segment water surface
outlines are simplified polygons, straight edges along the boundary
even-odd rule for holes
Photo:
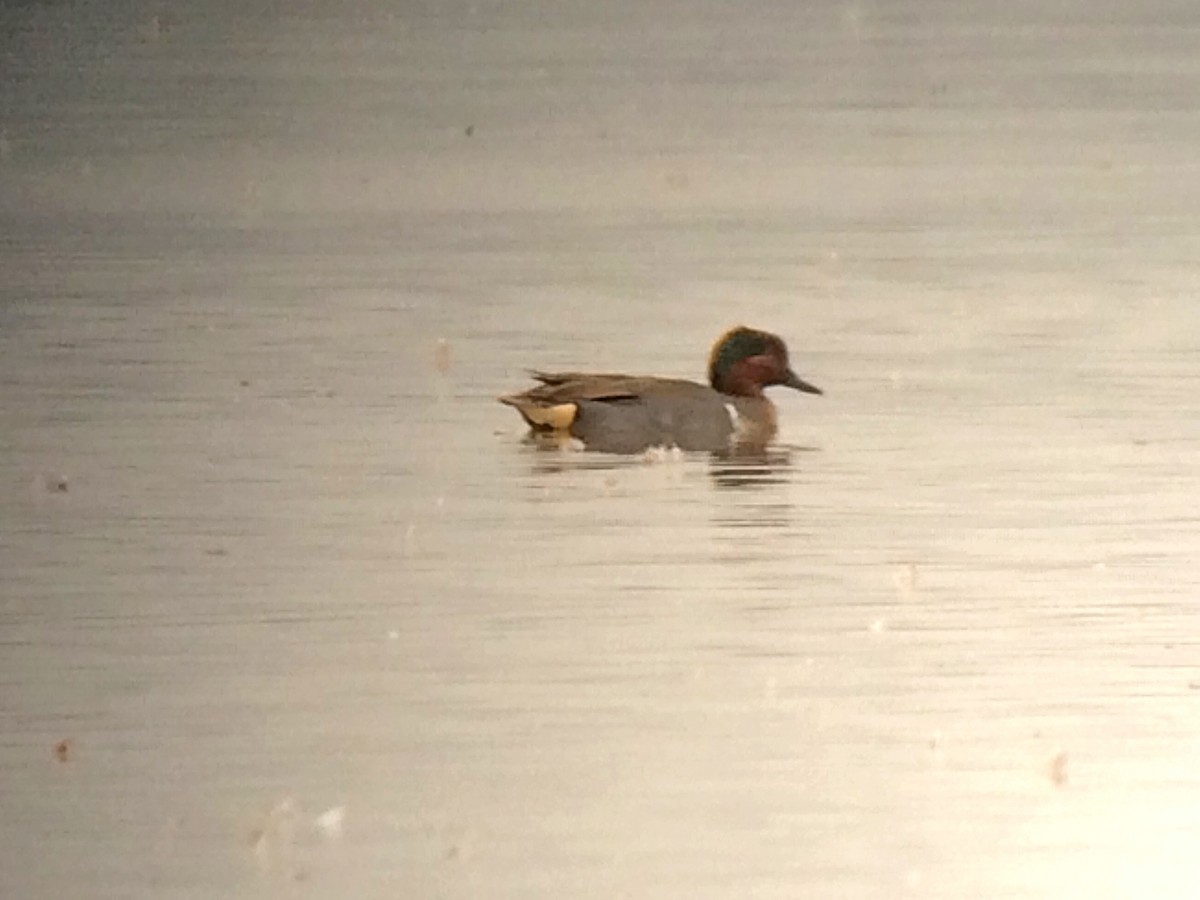
[[[1199,19],[1188,5],[781,4],[747,12],[718,4],[559,6],[538,13],[497,4],[310,4],[262,15],[233,4],[201,15],[146,5],[29,4],[4,14],[0,326],[0,792],[0,892],[6,896],[837,897],[1194,896],[1197,819],[1200,433],[1195,146],[1200,137]],[[823,397],[780,396],[781,446],[763,459],[547,453],[524,444],[517,416],[493,402],[536,365],[701,376],[711,339],[739,320],[780,332]]]

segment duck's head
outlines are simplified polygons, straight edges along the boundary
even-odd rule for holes
[[[764,388],[777,385],[786,386],[806,393],[823,394],[820,389],[797,376],[790,368],[787,348],[782,339],[771,333],[740,326],[723,334],[714,345],[709,358],[708,375],[711,386],[721,393],[738,396],[760,396]]]

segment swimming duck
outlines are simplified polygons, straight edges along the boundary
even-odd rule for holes
[[[676,378],[567,372],[532,372],[539,384],[524,392],[500,397],[498,401],[516,408],[537,437],[562,441],[574,439],[590,450],[613,453],[636,453],[658,446],[710,452],[764,448],[778,432],[775,405],[764,395],[764,388],[779,385],[815,395],[823,391],[798,377],[790,368],[786,345],[779,336],[739,325],[723,334],[714,344],[708,362],[708,385]]]

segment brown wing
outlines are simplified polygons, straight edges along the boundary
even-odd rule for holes
[[[639,383],[647,380],[619,374],[605,374],[562,372],[550,373],[535,371],[530,374],[541,384],[516,396],[532,401],[551,404],[573,402],[583,400],[614,400],[634,398],[640,394]]]
[[[500,402],[515,408],[534,430],[550,430],[566,432],[574,421],[578,411],[578,403],[584,401],[617,401],[634,399],[637,395],[630,383],[633,379],[621,375],[533,372],[532,375],[540,384],[524,392],[498,397]]]
[[[557,404],[584,401],[616,401],[666,395],[673,396],[685,396],[697,391],[707,394],[710,388],[686,380],[616,374],[560,372],[551,373],[535,371],[530,375],[541,384],[526,391],[500,398],[504,402],[514,405],[516,400],[542,404]]]

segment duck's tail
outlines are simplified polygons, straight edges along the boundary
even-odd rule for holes
[[[537,431],[553,431],[568,432],[578,413],[578,404],[569,402],[556,404],[540,403],[522,394],[499,396],[497,401],[515,408],[531,428]]]

